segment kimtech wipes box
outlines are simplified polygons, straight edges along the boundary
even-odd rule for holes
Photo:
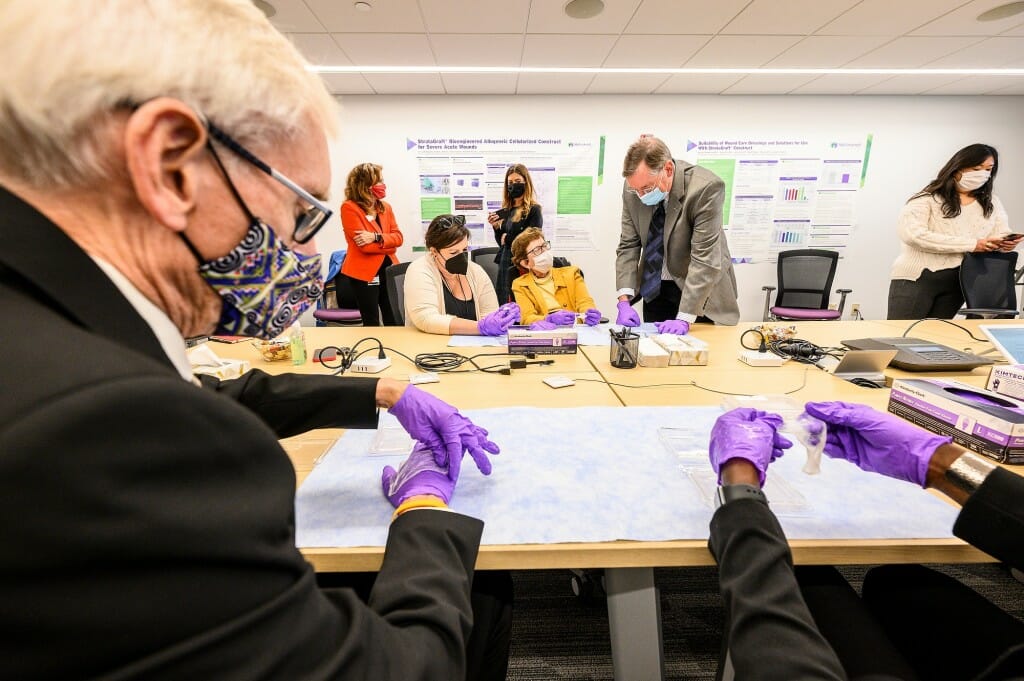
[[[991,369],[986,387],[988,390],[1020,400],[1024,398],[1024,365],[1010,365],[1006,366],[995,366]]]
[[[957,381],[945,379],[898,379],[893,383],[887,410],[932,432],[951,436],[955,443],[1003,463],[1015,464],[1024,463],[1024,402]]]

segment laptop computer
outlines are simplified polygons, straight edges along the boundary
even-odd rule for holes
[[[845,380],[862,379],[875,382],[884,383],[885,377],[884,370],[899,352],[894,349],[889,350],[848,350],[840,360],[830,356],[825,356],[816,364],[823,370]]]
[[[868,338],[840,341],[845,346],[854,350],[898,350],[897,354],[891,362],[892,366],[913,372],[932,371],[963,371],[994,364],[993,360],[982,357],[933,342],[911,337],[889,337],[887,338]]]
[[[1024,324],[990,325],[981,324],[979,328],[993,344],[995,348],[1003,355],[1010,364],[1024,364]]]

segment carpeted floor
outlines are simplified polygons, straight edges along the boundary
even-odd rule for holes
[[[573,596],[568,570],[513,572],[516,596],[509,681],[610,681],[612,674],[606,603],[602,597],[583,599]],[[661,599],[666,681],[705,681],[714,679],[722,632],[723,620],[715,568],[656,569],[656,581],[661,592]],[[962,581],[1007,611],[1024,618],[1024,585],[1013,579],[1006,568],[999,565],[934,566]],[[840,569],[858,591],[867,565]]]

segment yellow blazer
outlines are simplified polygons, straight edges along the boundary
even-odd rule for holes
[[[552,276],[555,286],[555,297],[563,309],[578,312],[583,312],[596,306],[593,299],[589,293],[579,268],[574,266],[552,268]],[[512,291],[515,301],[521,308],[521,324],[529,324],[542,319],[548,314],[543,293],[534,281],[532,274],[528,273],[515,279],[512,284]]]

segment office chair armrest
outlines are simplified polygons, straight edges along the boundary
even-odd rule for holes
[[[765,291],[765,299],[763,313],[763,321],[770,321],[770,298],[772,291],[776,290],[776,286],[766,286],[768,285],[762,287],[762,290]]]
[[[965,316],[972,315],[985,319],[1002,318],[1015,318],[1020,315],[1020,311],[1013,309],[985,308],[961,308],[956,314]]]
[[[852,292],[852,289],[845,288],[841,288],[836,290],[837,293],[841,294],[841,298],[838,307],[838,311],[841,317],[844,310],[845,302],[847,295]]]

